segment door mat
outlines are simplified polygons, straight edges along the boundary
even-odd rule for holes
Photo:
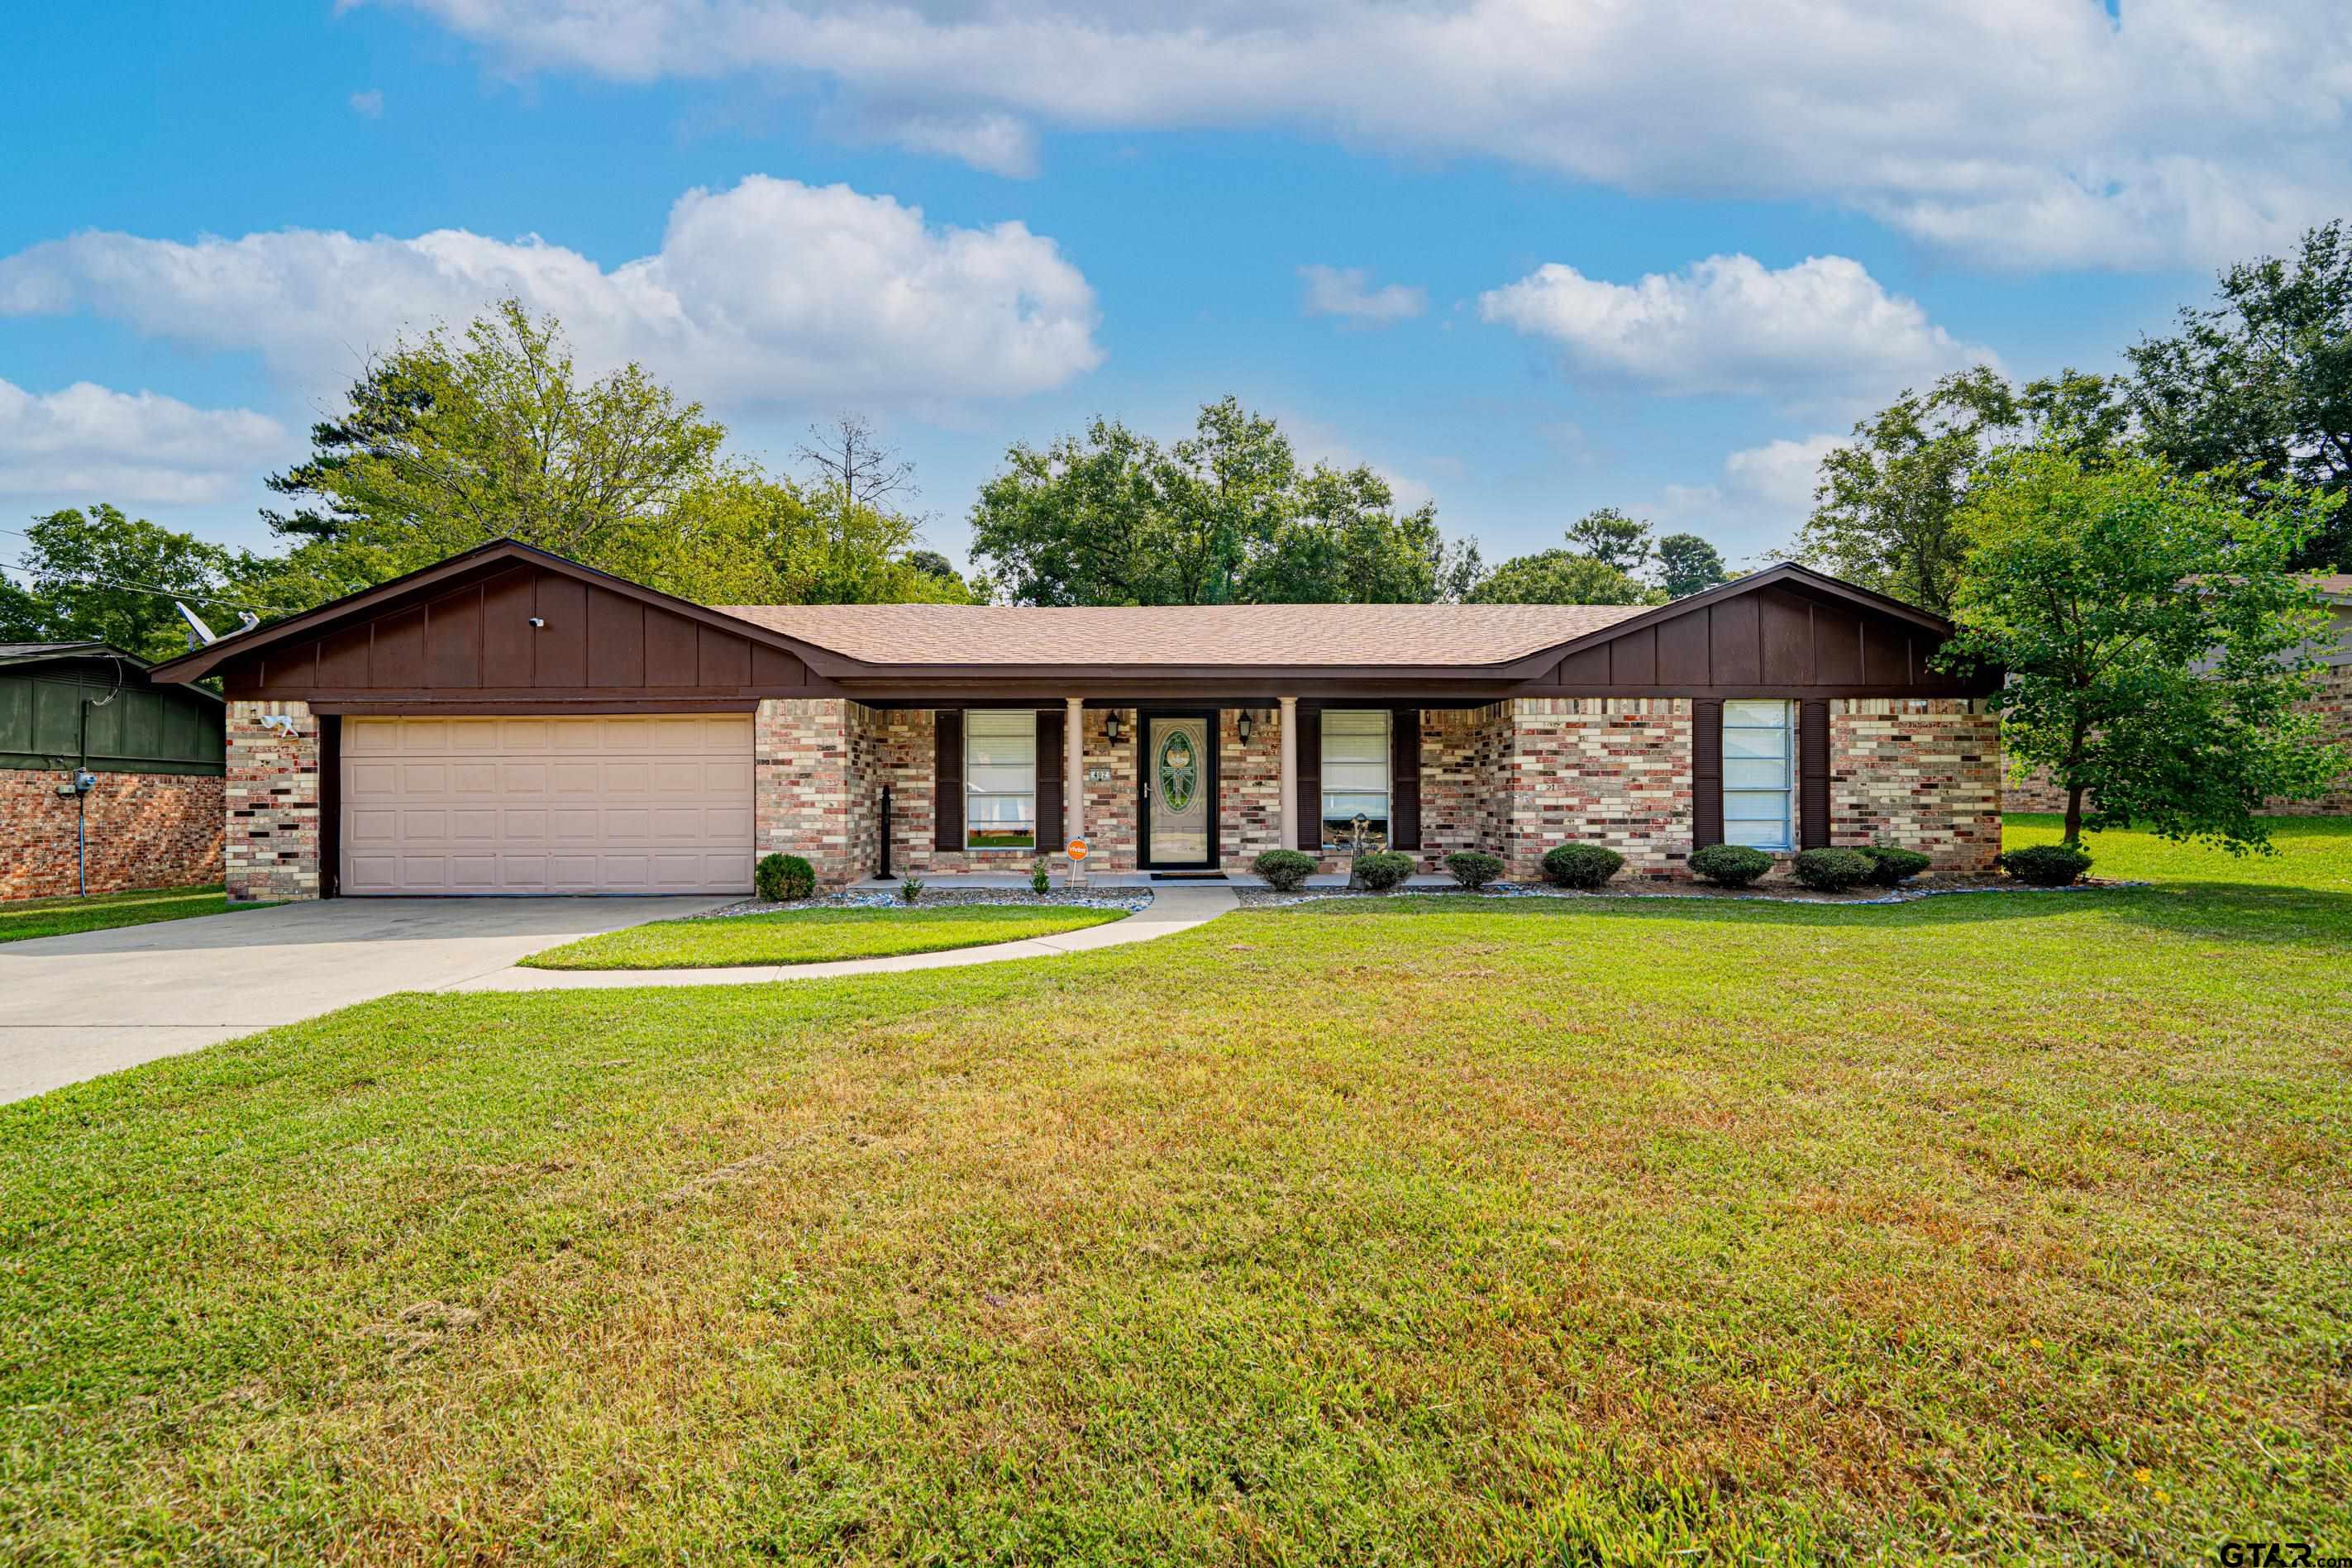
[[[1150,873],[1151,881],[1181,881],[1224,882],[1228,880],[1226,873],[1220,871],[1205,871],[1202,872],[1153,872]]]

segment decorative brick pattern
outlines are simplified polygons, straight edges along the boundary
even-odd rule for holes
[[[320,726],[306,702],[294,701],[231,701],[226,711],[225,879],[230,901],[304,901],[320,896]]]
[[[224,779],[216,776],[98,772],[94,788],[81,800],[56,793],[73,775],[70,768],[0,770],[0,900],[72,895],[82,888],[77,867],[77,827],[86,835],[87,891],[97,894],[139,888],[195,885],[221,880],[224,867]]]
[[[821,886],[838,887],[869,874],[871,855],[861,861],[853,817],[853,773],[850,709],[856,706],[839,698],[762,699],[756,712],[754,732],[754,841],[759,856],[779,852],[808,860]],[[865,813],[870,838],[872,814]]]
[[[1504,702],[1475,709],[1425,709],[1421,714],[1422,819],[1424,869],[1442,869],[1445,855],[1468,849],[1503,853],[1507,760],[1511,753],[1512,704]]]
[[[1512,700],[1507,756],[1503,759],[1507,798],[1497,796],[1497,807],[1508,813],[1498,832],[1509,876],[1525,880],[1538,878],[1542,855],[1562,842],[1595,842],[1625,856],[1627,874],[1655,879],[1685,875],[1692,832],[1691,704],[1681,698],[1520,698]]]
[[[1845,847],[1885,841],[1928,854],[1936,872],[1975,873],[1989,870],[2000,846],[2001,774],[1998,720],[1979,699],[1842,699],[1831,703],[1831,842]]]
[[[1088,709],[1083,715],[1085,764],[1090,768],[1108,770],[1108,779],[1085,781],[1085,822],[1089,846],[1088,870],[1131,871],[1137,868],[1139,855],[1139,726],[1137,709]],[[1108,723],[1115,712],[1121,727],[1121,739],[1115,745],[1108,738]]]
[[[1280,767],[1280,709],[1251,709],[1252,736],[1246,744],[1239,737],[1240,709],[1225,709],[1219,714],[1220,862],[1226,871],[1247,871],[1260,852],[1282,847]]]

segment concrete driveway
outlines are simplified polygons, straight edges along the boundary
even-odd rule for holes
[[[0,945],[0,1103],[18,1099],[81,1080],[395,992],[447,988],[509,967],[531,952],[576,937],[718,906],[728,900],[693,898],[339,899]]]

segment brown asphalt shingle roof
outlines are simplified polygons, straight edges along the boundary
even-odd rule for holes
[[[866,663],[879,664],[1328,666],[1499,665],[1645,612],[1647,606],[1550,605],[1248,605],[1074,608],[887,604],[845,605],[718,606],[722,612]]]

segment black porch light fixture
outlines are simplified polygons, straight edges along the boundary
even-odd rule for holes
[[[1122,727],[1119,710],[1112,709],[1106,716],[1106,737],[1109,743],[1116,745],[1122,739]]]
[[[1245,746],[1250,742],[1254,727],[1254,721],[1252,710],[1243,709],[1240,714],[1237,723],[1237,734],[1241,742]]]

